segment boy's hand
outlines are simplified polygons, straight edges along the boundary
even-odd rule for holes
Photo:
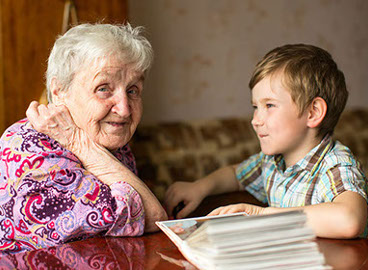
[[[266,208],[250,204],[241,203],[239,204],[234,204],[217,208],[208,214],[208,216],[221,215],[226,214],[230,214],[240,212],[245,212],[250,215],[259,215],[266,214],[265,212]]]
[[[167,191],[165,197],[165,204],[167,208],[168,215],[173,215],[173,210],[179,203],[183,202],[184,207],[176,213],[176,218],[184,218],[197,208],[206,195],[203,191],[201,185],[197,182],[176,182],[170,186]]]

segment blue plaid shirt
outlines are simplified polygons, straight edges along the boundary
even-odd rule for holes
[[[333,141],[330,136],[326,136],[319,145],[314,148],[301,160],[289,168],[285,168],[285,162],[282,155],[266,155],[261,152],[252,156],[248,159],[244,161],[237,167],[236,172],[237,177],[240,182],[245,188],[249,192],[259,200],[273,207],[294,207],[330,202],[338,195],[345,191],[352,191],[358,193],[367,200],[367,180],[359,162],[354,157],[352,153],[348,148],[337,141]]]

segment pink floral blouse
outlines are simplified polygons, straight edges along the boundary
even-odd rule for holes
[[[92,174],[83,168],[81,163],[74,154],[64,148],[56,141],[44,134],[34,130],[26,119],[16,123],[7,129],[0,140],[0,251],[11,253],[42,248],[99,235],[118,236],[135,236],[142,235],[144,231],[144,210],[140,196],[130,185],[122,181],[114,184],[109,187],[101,182]],[[136,169],[134,157],[127,145],[115,151],[114,155],[126,166],[136,174]]]

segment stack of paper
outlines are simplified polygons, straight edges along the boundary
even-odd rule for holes
[[[157,222],[157,224],[178,247],[186,259],[200,269],[272,269],[331,269],[325,264],[323,255],[319,251],[317,245],[314,241],[315,236],[312,230],[306,226],[306,215],[300,211],[291,211],[271,215],[253,216],[248,216],[244,213],[240,213],[229,215],[209,217],[191,218],[171,221]]]

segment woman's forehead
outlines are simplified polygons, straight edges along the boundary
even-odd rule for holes
[[[108,69],[112,67],[121,68],[126,68],[127,64],[123,57],[119,57],[115,55],[111,55],[107,56],[104,56],[96,58],[89,63],[89,65],[87,62],[87,68],[91,71],[97,71],[104,70]]]
[[[98,78],[105,77],[120,79],[134,79],[143,78],[143,72],[136,69],[134,64],[130,63],[127,63],[119,57],[103,57],[101,58],[95,59],[92,63],[86,64],[80,70],[79,75],[86,79],[90,78],[88,79],[94,80]]]

